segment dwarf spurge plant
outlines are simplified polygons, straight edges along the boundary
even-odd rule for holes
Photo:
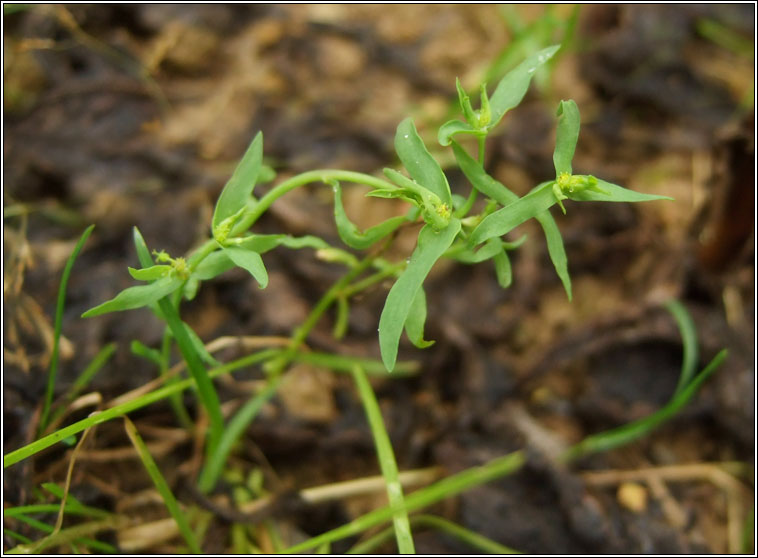
[[[388,372],[396,367],[399,342],[403,331],[418,348],[433,344],[423,337],[427,311],[424,281],[435,263],[444,256],[469,265],[492,260],[499,284],[507,288],[512,279],[508,252],[517,248],[524,239],[510,243],[501,237],[529,219],[536,218],[544,232],[551,260],[570,299],[571,285],[561,234],[549,210],[556,203],[565,214],[565,201],[638,202],[668,198],[634,192],[589,175],[573,175],[572,162],[580,128],[579,108],[573,100],[560,101],[557,111],[557,134],[554,154],[555,180],[540,184],[521,198],[484,171],[484,147],[488,134],[524,98],[535,71],[554,56],[559,47],[553,45],[534,54],[505,76],[489,96],[486,85],[481,85],[478,111],[458,82],[459,101],[464,120],[452,120],[440,126],[438,142],[452,149],[458,166],[473,187],[468,197],[453,195],[445,173],[426,147],[410,118],[400,122],[395,137],[395,149],[405,171],[385,168],[384,178],[343,170],[313,170],[282,181],[258,199],[254,191],[258,181],[273,179],[273,171],[263,164],[263,136],[258,132],[218,199],[212,219],[210,239],[186,258],[150,251],[136,228],[134,241],[142,268],[129,270],[133,278],[146,284],[126,289],[112,299],[84,313],[86,317],[147,306],[166,321],[183,354],[210,419],[209,452],[217,448],[224,425],[217,396],[205,368],[208,359],[197,336],[180,320],[179,305],[181,298],[193,298],[200,284],[238,266],[248,271],[262,289],[269,283],[263,255],[276,247],[315,249],[322,258],[342,263],[349,269],[343,284],[320,303],[313,319],[294,336],[288,353],[271,362],[267,369],[273,375],[282,372],[325,308],[335,302],[344,322],[348,295],[385,277],[397,277],[388,295],[378,323],[379,343],[382,360]],[[313,236],[261,235],[251,229],[275,200],[292,190],[312,182],[322,182],[333,188],[335,224],[341,241],[351,250],[371,249],[362,261],[353,253]],[[363,232],[349,220],[342,203],[342,183],[370,186],[369,197],[400,199],[409,204],[408,214],[394,217]],[[420,226],[416,247],[405,263],[393,264],[380,257],[397,228],[419,222]],[[477,138],[478,156],[473,158],[457,140],[468,135]],[[479,193],[488,201],[476,204]]]

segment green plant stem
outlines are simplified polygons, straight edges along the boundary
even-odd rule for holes
[[[365,185],[380,189],[395,188],[395,186],[389,182],[374,176],[358,172],[330,169],[311,171],[299,174],[284,181],[274,187],[259,200],[251,203],[252,207],[238,223],[234,226],[229,235],[230,237],[238,235],[250,228],[257,220],[278,198],[299,187],[315,182],[321,182],[325,184],[335,181],[341,181]],[[190,257],[188,263],[191,269],[195,269],[203,259],[219,248],[219,244],[212,238],[203,243]]]
[[[239,234],[249,228],[276,200],[292,190],[312,182],[321,182],[327,184],[334,181],[361,184],[381,189],[394,188],[396,187],[387,181],[364,173],[331,169],[324,169],[305,172],[285,180],[273,188],[254,204],[253,208],[234,226],[231,232],[231,236]]]
[[[65,296],[67,284],[75,261],[95,226],[91,224],[81,235],[74,249],[66,262],[59,287],[56,308],[54,327],[53,344],[46,390],[38,430],[38,435],[43,432],[48,423],[50,408],[52,404],[54,393],[57,373],[59,356],[59,343],[62,330],[62,322],[65,304]]]
[[[159,370],[160,375],[166,379],[166,385],[170,385],[178,381],[178,376],[167,377],[169,368],[171,349],[171,341],[170,328],[165,328],[161,344]],[[187,430],[191,432],[194,428],[194,424],[182,400],[180,392],[176,392],[169,397],[169,402],[180,425]]]
[[[371,275],[344,288],[341,294],[345,297],[348,298],[382,281],[387,278],[395,275],[406,267],[407,263],[405,261],[392,264]]]
[[[415,550],[407,511],[405,509],[403,490],[398,477],[398,470],[392,446],[373,390],[364,371],[357,364],[353,369],[353,375],[370,427],[373,437],[381,470],[385,480],[387,494],[390,507],[394,509],[393,521],[399,554],[414,554]]]
[[[295,331],[287,347],[281,357],[271,363],[267,370],[271,374],[276,375],[282,372],[287,365],[291,362],[298,348],[302,345],[309,334],[323,314],[349,284],[369,267],[371,266],[376,256],[369,255],[352,268],[329,289],[321,298],[305,320]]]
[[[218,396],[211,379],[202,363],[201,358],[197,353],[176,309],[166,296],[157,302],[163,314],[191,374],[195,381],[200,399],[209,416],[210,421],[206,454],[210,457],[215,451],[224,430],[224,421]]]
[[[464,205],[456,211],[454,215],[459,218],[465,217],[469,212],[473,206],[478,196],[478,191],[476,188],[472,188],[472,190]],[[482,168],[484,168],[486,135],[477,135],[478,149],[478,161]]]

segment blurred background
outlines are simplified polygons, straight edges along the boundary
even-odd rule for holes
[[[401,357],[422,363],[417,378],[380,381],[377,387],[401,468],[441,465],[454,471],[533,443],[522,416],[563,443],[644,416],[668,401],[678,378],[682,350],[678,330],[661,303],[676,296],[696,320],[703,366],[724,346],[731,356],[686,411],[644,441],[591,460],[575,470],[555,472],[548,464],[464,495],[441,511],[462,524],[522,551],[552,553],[612,552],[750,552],[755,426],[755,345],[754,4],[587,5],[22,5],[4,4],[3,245],[4,453],[29,441],[46,383],[58,285],[65,261],[86,225],[97,224],[71,275],[63,324],[61,386],[69,384],[106,343],[117,342],[116,355],[91,384],[107,401],[154,378],[157,373],[129,351],[131,340],[158,347],[163,326],[145,310],[82,320],[80,314],[132,284],[125,267],[137,265],[130,231],[136,224],[150,247],[180,256],[207,238],[214,201],[255,133],[263,131],[265,160],[283,177],[318,168],[339,168],[375,174],[398,165],[392,148],[396,125],[409,115],[442,165],[454,163],[451,152],[436,143],[437,127],[457,115],[456,76],[476,100],[479,83],[495,84],[524,58],[549,44],[563,44],[557,57],[539,71],[524,102],[507,116],[487,145],[487,171],[520,195],[553,175],[555,111],[560,99],[576,99],[583,121],[573,168],[635,190],[671,196],[676,201],[639,204],[568,204],[568,215],[555,215],[564,238],[574,287],[574,303],[568,303],[537,228],[523,226],[530,239],[513,255],[514,285],[500,290],[490,267],[441,264],[429,278],[427,336],[438,343],[424,352],[402,343]],[[376,473],[373,446],[350,380],[312,367],[299,367],[268,413],[254,423],[248,436],[277,473],[300,487]],[[271,285],[262,292],[244,272],[234,271],[202,286],[196,299],[183,305],[183,315],[205,343],[224,335],[288,336],[343,270],[307,252],[277,250],[265,256]],[[259,233],[316,234],[337,245],[331,189],[313,184],[279,200],[256,226]],[[595,485],[583,470],[644,469],[664,465],[734,463],[738,489],[726,490],[706,474],[643,486],[644,505],[623,499],[620,481]],[[321,350],[378,357],[376,325],[389,285],[380,285],[352,305],[348,336],[336,342],[325,319],[308,341]],[[77,469],[80,498],[123,511],[122,496],[150,483],[129,471],[128,461],[92,459]],[[24,503],[34,485],[63,473],[60,453],[5,472],[5,502]],[[404,210],[392,202],[364,197],[366,188],[345,191],[347,213],[363,228]],[[306,517],[316,533],[348,520],[373,502],[341,503]],[[462,552],[461,545],[429,532],[417,540],[418,552]],[[136,416],[146,425],[171,425],[169,407],[156,405]],[[163,456],[175,465],[189,458],[185,439]],[[413,250],[413,236],[399,237],[391,254],[402,259]],[[119,445],[122,437],[103,426],[95,447]],[[469,187],[462,174],[448,172],[452,189],[465,195]],[[259,455],[241,457],[252,468]]]

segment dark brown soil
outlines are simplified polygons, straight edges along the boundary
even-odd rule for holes
[[[735,475],[729,491],[707,474],[636,483],[648,501],[637,509],[626,498],[623,478],[602,484],[586,473],[610,470],[649,472],[661,467],[741,462],[752,472],[755,444],[754,127],[752,55],[709,39],[708,25],[717,22],[735,43],[753,44],[754,5],[582,6],[576,33],[550,80],[537,84],[488,145],[488,171],[520,194],[551,176],[554,109],[559,99],[575,98],[584,120],[573,168],[637,190],[672,196],[676,201],[641,204],[569,204],[567,216],[555,214],[565,241],[574,288],[574,302],[568,303],[537,228],[523,227],[530,239],[513,255],[514,285],[502,291],[490,266],[439,265],[428,279],[430,349],[421,351],[402,341],[400,358],[421,362],[420,375],[375,382],[400,467],[406,469],[438,465],[454,472],[526,446],[535,456],[523,472],[440,505],[434,511],[499,542],[528,553],[691,553],[753,550],[739,546],[753,500],[752,473]],[[45,387],[58,285],[65,261],[86,224],[97,224],[73,271],[68,288],[58,394],[63,392],[106,343],[117,342],[116,355],[89,386],[106,402],[155,378],[156,368],[129,351],[132,339],[158,348],[164,328],[148,310],[131,311],[84,320],[79,315],[133,283],[125,268],[136,265],[131,230],[137,225],[150,247],[182,255],[207,237],[214,201],[254,133],[263,130],[265,156],[283,177],[320,167],[373,173],[396,164],[392,146],[396,124],[411,115],[430,146],[454,99],[456,75],[470,88],[515,36],[496,6],[262,5],[41,5],[4,15],[4,454],[34,437]],[[289,372],[295,380],[252,425],[232,464],[244,473],[263,467],[269,490],[304,488],[378,473],[370,434],[350,378],[303,367]],[[183,316],[205,342],[229,335],[288,337],[342,271],[307,251],[275,250],[264,257],[272,280],[265,291],[237,270],[203,285],[196,299],[182,306]],[[697,325],[701,368],[723,347],[730,358],[683,412],[644,440],[563,469],[551,464],[535,431],[560,446],[648,414],[667,402],[678,380],[682,348],[677,326],[661,304],[673,296],[685,303]],[[132,501],[151,484],[132,454],[120,420],[101,425],[74,470],[72,493],[82,501],[150,522],[167,516],[164,508]],[[285,197],[256,225],[258,231],[316,234],[337,245],[330,190],[315,184]],[[168,404],[155,404],[132,416],[148,442],[166,442],[155,457],[180,496],[196,471],[192,440],[181,432]],[[307,342],[314,349],[379,358],[376,325],[389,285],[380,285],[352,304],[348,336],[339,342],[331,337],[332,313],[322,320]],[[5,506],[32,503],[41,482],[64,480],[70,452],[61,446],[4,471]],[[372,500],[342,502],[278,515],[294,531],[317,535],[379,504]],[[372,225],[398,208],[355,191],[345,193],[348,212],[363,226]],[[416,534],[418,552],[467,553],[468,546],[430,530]],[[228,553],[227,524],[213,521],[203,550]],[[242,401],[246,387],[226,382],[223,399]],[[391,257],[409,256],[414,239],[400,237]],[[527,22],[544,16],[545,6],[527,6],[518,11]],[[131,550],[150,553],[171,551],[170,541]],[[452,189],[466,193],[465,178],[451,171]],[[568,19],[572,6],[558,6],[554,17]],[[40,535],[14,523],[13,528],[36,540]],[[91,407],[70,415],[69,422],[86,416]],[[184,400],[194,413],[195,398],[187,393]],[[251,369],[240,380],[262,377]]]

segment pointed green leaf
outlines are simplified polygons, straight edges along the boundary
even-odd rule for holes
[[[434,344],[434,340],[424,340],[424,330],[427,314],[427,308],[425,291],[422,286],[418,291],[412,302],[408,316],[405,323],[405,331],[408,337],[417,348],[426,348]]]
[[[518,200],[518,196],[507,188],[501,183],[493,178],[482,168],[481,164],[469,155],[459,143],[453,141],[452,146],[456,160],[460,168],[469,181],[479,192],[505,206]]]
[[[509,258],[506,251],[503,248],[501,243],[501,251],[493,256],[493,260],[495,267],[496,275],[499,285],[504,289],[509,287],[512,282],[512,270]]]
[[[505,207],[485,217],[472,233],[470,243],[475,245],[494,237],[502,236],[529,219],[535,217],[548,209],[557,201],[552,190],[553,182],[546,182],[533,189],[530,193]]]
[[[554,45],[538,52],[528,58],[518,66],[503,77],[490,98],[490,104],[492,119],[487,129],[490,129],[497,125],[507,111],[518,105],[526,94],[531,80],[538,67],[551,59],[560,47],[559,45]]]
[[[149,267],[141,269],[135,269],[128,266],[128,270],[130,274],[134,279],[144,281],[151,281],[163,278],[169,274],[172,268],[170,265],[153,265]]]
[[[570,302],[572,299],[572,289],[570,276],[568,270],[567,258],[561,234],[555,221],[547,210],[535,217],[540,224],[545,234],[548,250],[551,260],[568,296]]]
[[[395,149],[400,159],[412,178],[418,183],[434,193],[445,203],[452,208],[451,192],[446,178],[440,166],[428,151],[417,132],[412,119],[408,118],[401,122],[397,129],[395,140]]]
[[[200,262],[192,273],[192,278],[200,280],[209,280],[235,267],[235,264],[223,250],[212,252]]]
[[[452,256],[456,261],[467,264],[476,264],[490,259],[498,253],[504,251],[503,242],[498,238],[490,238],[483,246],[476,251],[475,248],[464,241],[461,251],[453,253]]]
[[[558,119],[558,123],[556,137],[556,142],[553,159],[557,177],[563,173],[572,174],[572,163],[579,134],[580,126],[580,117],[579,110],[576,104],[573,100],[564,101],[559,104],[557,113]]]
[[[402,188],[398,188],[393,190],[387,189],[381,189],[373,190],[365,194],[368,197],[373,197],[385,199],[400,199],[409,203],[414,204],[418,203],[415,197],[410,196],[407,189]]]
[[[212,223],[214,229],[225,219],[233,215],[245,207],[254,189],[262,163],[262,156],[263,138],[260,131],[251,143],[243,157],[237,166],[232,176],[226,184],[220,195],[215,208]]]
[[[160,351],[152,348],[148,347],[138,340],[132,340],[130,347],[131,352],[136,355],[149,360],[160,368],[163,364],[163,359]]]
[[[153,259],[142,235],[136,225],[133,229],[133,239],[140,264],[143,268],[147,268],[153,265]]]
[[[200,286],[200,280],[196,277],[190,276],[188,280],[186,281],[182,290],[182,294],[185,299],[189,301],[193,300],[197,293]]]
[[[260,184],[270,182],[276,178],[277,174],[275,170],[270,166],[262,163],[258,176],[256,184]]]
[[[268,275],[265,266],[259,253],[246,249],[234,247],[224,247],[224,252],[236,265],[245,269],[256,279],[261,289],[266,288],[268,281]]]
[[[463,115],[467,122],[473,126],[476,124],[477,118],[471,104],[470,98],[462,86],[459,79],[456,77],[456,87],[459,99],[459,104]]]
[[[393,217],[363,232],[358,229],[349,219],[345,211],[342,201],[342,193],[339,184],[335,183],[333,186],[334,196],[334,212],[337,229],[339,236],[345,244],[355,249],[362,250],[369,247],[379,240],[390,234],[407,220],[404,216]]]
[[[175,277],[166,277],[147,285],[127,288],[112,299],[93,308],[81,315],[85,318],[95,316],[110,312],[139,308],[150,304],[159,300],[174,291],[182,285],[182,279]]]
[[[674,200],[671,197],[651,194],[647,194],[624,188],[615,184],[607,182],[597,178],[597,189],[585,189],[574,192],[565,192],[570,199],[577,201],[594,201],[617,202],[639,202],[661,200]]]
[[[443,146],[449,146],[453,136],[460,133],[477,135],[482,133],[477,130],[475,130],[469,123],[458,120],[450,120],[441,126],[438,132],[438,142]]]
[[[420,231],[417,245],[406,268],[391,289],[386,300],[379,322],[379,339],[382,359],[388,371],[392,371],[395,365],[400,337],[409,314],[412,303],[424,280],[435,263],[450,246],[460,230],[461,224],[458,219],[451,219],[447,228],[436,232],[432,226],[426,224]]]

